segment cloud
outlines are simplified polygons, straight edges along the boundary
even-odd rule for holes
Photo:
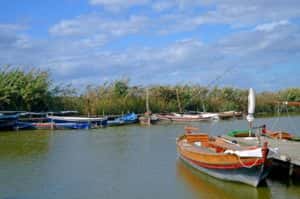
[[[255,30],[262,31],[268,31],[266,32],[273,31],[277,26],[281,26],[289,24],[290,23],[286,20],[281,20],[281,21],[269,23],[257,25],[255,28]]]
[[[163,1],[154,1],[153,6],[156,11],[163,11],[172,8],[172,12],[164,14],[160,16],[161,21],[164,21],[169,18],[170,19],[169,23],[172,23],[172,19],[177,19],[173,21],[173,26],[180,30],[193,30],[203,24],[227,24],[234,28],[246,27],[264,23],[269,23],[278,21],[282,21],[291,19],[298,18],[300,14],[300,1],[295,0],[277,1],[270,0],[264,1],[257,0],[251,1],[229,0],[224,0],[220,1],[216,0],[206,0],[202,1],[184,0],[170,1],[167,0]],[[168,28],[164,31],[167,32]]]
[[[207,85],[215,80],[218,75],[223,75],[217,85],[227,85],[241,87],[253,86],[263,89],[272,85],[274,89],[281,88],[285,85],[298,84],[294,81],[299,75],[299,69],[289,76],[281,77],[286,79],[286,82],[275,81],[267,75],[270,70],[280,70],[279,65],[292,69],[296,64],[284,65],[288,62],[297,63],[300,57],[300,26],[292,20],[299,15],[298,1],[289,1],[285,4],[273,5],[272,1],[254,1],[242,3],[238,0],[206,1],[189,1],[183,0],[171,1],[90,1],[89,2],[108,8],[123,9],[138,5],[142,5],[151,10],[142,15],[135,15],[134,11],[121,13],[117,15],[107,12],[103,14],[93,13],[82,15],[74,18],[62,20],[50,27],[48,37],[41,39],[35,39],[29,36],[21,25],[13,24],[0,24],[0,59],[2,63],[23,64],[33,65],[46,69],[50,69],[56,82],[72,82],[76,87],[81,87],[85,84],[98,84],[108,80],[113,80],[124,77],[129,77],[133,84],[153,84],[160,83],[171,84],[192,82]],[[232,27],[229,33],[223,35],[219,38],[208,43],[199,39],[202,29],[197,29],[204,24],[212,25],[227,24]],[[232,68],[226,75],[222,73]]]
[[[150,1],[148,0],[89,0],[90,4],[93,5],[102,6],[109,10],[114,11],[120,11],[122,9],[132,7],[132,6],[143,5],[147,4]]]
[[[81,41],[93,46],[93,43],[103,44],[112,39],[140,32],[142,32],[147,25],[149,21],[147,17],[139,16],[130,16],[126,19],[114,19],[93,14],[80,16],[74,19],[67,20],[63,20],[51,27],[49,31],[51,35],[59,37],[83,37],[85,38]]]

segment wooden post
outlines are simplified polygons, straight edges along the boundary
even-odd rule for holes
[[[292,176],[293,174],[294,167],[293,163],[290,162],[289,167],[289,176]]]
[[[249,122],[249,137],[251,137],[252,133],[252,127],[253,123],[251,122]]]

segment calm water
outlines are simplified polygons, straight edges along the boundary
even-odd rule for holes
[[[254,188],[240,184],[221,181],[195,171],[182,163],[177,157],[175,143],[175,138],[183,132],[184,124],[163,124],[150,127],[131,126],[110,128],[86,131],[59,131],[51,132],[45,131],[0,133],[0,198],[9,199],[55,198],[59,199],[106,198],[142,199],[165,198],[191,199],[198,198],[244,198],[300,198],[300,180],[285,180],[269,179],[262,187]],[[192,123],[204,131],[214,134],[221,134],[235,128],[247,128],[247,123],[241,120],[216,122]],[[265,123],[271,127],[289,131],[300,135],[300,117],[286,118],[278,119],[272,118],[256,119],[256,125]]]

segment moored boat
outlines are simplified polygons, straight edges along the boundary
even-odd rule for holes
[[[232,111],[227,111],[223,112],[219,112],[218,114],[221,120],[222,119],[226,119],[235,118],[239,118],[243,116],[243,113],[242,112]]]
[[[94,128],[105,127],[107,124],[107,120],[106,118],[98,117],[86,117],[66,116],[47,116],[50,122],[55,124],[54,126],[58,128],[62,128],[81,129],[87,129]]]
[[[138,116],[134,113],[129,113],[124,115],[123,115],[119,117],[115,118],[111,120],[108,120],[107,123],[108,126],[117,126],[129,124],[133,124],[137,122],[138,122]]]
[[[261,147],[256,146],[250,147],[242,147],[236,144],[218,137],[209,137],[208,134],[202,133],[195,133],[196,128],[190,128],[189,126],[184,134],[177,139],[177,149],[180,159],[196,169],[216,178],[224,180],[244,183],[256,187],[262,180],[266,178],[269,172],[269,168],[270,158],[268,158],[268,148],[266,143]]]
[[[165,121],[182,122],[195,122],[200,121],[213,120],[218,119],[218,115],[214,113],[197,113],[193,114],[189,113],[181,113],[183,114],[175,113],[171,113],[167,114],[157,114],[157,117],[161,120]]]
[[[294,135],[291,133],[283,131],[272,131],[267,129],[265,124],[264,126],[263,124],[262,128],[261,133],[263,136],[266,136],[273,139],[282,139],[296,141],[300,141],[300,137],[298,137]]]
[[[249,129],[243,129],[241,130],[233,130],[227,133],[228,136],[233,137],[249,137]],[[253,135],[252,131],[250,137],[254,137],[255,135],[254,133]]]
[[[0,113],[0,130],[13,130],[15,125],[16,125],[18,118],[18,114],[4,114]]]
[[[159,120],[159,119],[156,115],[156,114],[147,113],[147,111],[144,115],[139,117],[139,121],[141,125],[149,125],[157,123]]]

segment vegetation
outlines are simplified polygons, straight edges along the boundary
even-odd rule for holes
[[[99,86],[89,86],[80,94],[70,85],[54,87],[52,82],[49,77],[49,71],[34,70],[26,71],[17,68],[7,67],[0,68],[0,110],[37,111],[77,110],[83,114],[101,115],[118,114],[129,112],[141,113],[145,112],[146,95],[145,88],[137,86],[130,86],[129,80],[125,79],[112,82],[107,82]],[[209,88],[198,85],[180,85],[170,86],[154,85],[149,88],[150,109],[154,112],[178,112],[179,110],[186,111],[204,111],[215,112],[233,110],[247,112],[247,90],[243,89],[224,87],[226,88]],[[278,109],[277,101],[300,101],[300,88],[289,88],[278,92],[264,92],[256,94],[257,99],[256,112],[263,113],[275,113]],[[289,111],[298,112],[300,111],[299,107],[289,107]]]

